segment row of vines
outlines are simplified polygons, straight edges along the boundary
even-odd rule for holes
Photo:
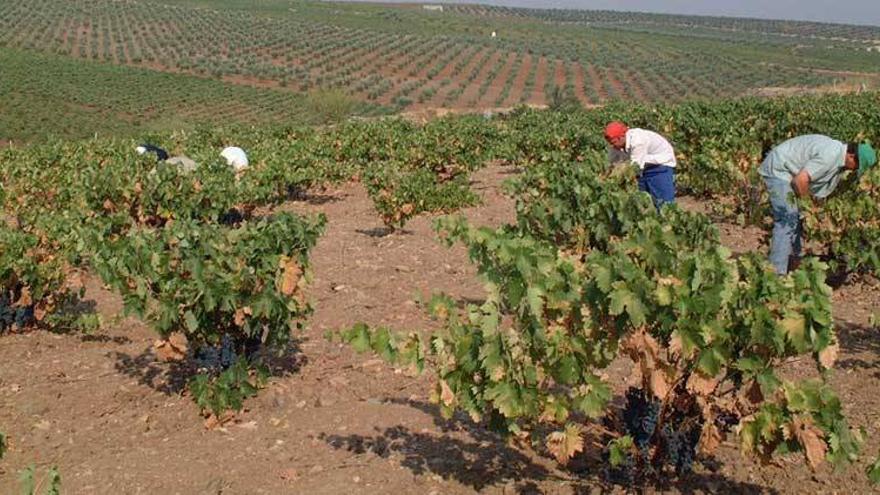
[[[487,283],[486,303],[461,312],[441,295],[430,306],[445,328],[425,343],[420,336],[360,325],[340,333],[359,350],[371,350],[397,364],[437,371],[436,399],[448,415],[459,409],[521,439],[539,440],[561,463],[594,446],[609,459],[609,477],[632,482],[688,472],[699,455],[710,455],[727,432],[737,432],[744,452],[763,457],[802,450],[811,466],[855,460],[863,434],[849,427],[827,378],[838,353],[824,264],[813,260],[786,278],[773,276],[759,253],[733,259],[707,217],[670,207],[658,213],[647,196],[635,191],[633,169],[606,170],[601,127],[614,117],[664,132],[679,150],[679,183],[690,194],[729,200],[730,215],[762,202],[754,171],[766,146],[800,132],[824,132],[841,139],[878,138],[880,95],[695,103],[664,107],[614,106],[593,112],[520,110],[496,119],[472,116],[442,119],[420,126],[398,119],[353,122],[333,127],[209,128],[152,137],[156,145],[193,157],[200,166],[188,172],[133,152],[133,140],[100,139],[0,150],[0,202],[2,206],[0,273],[2,331],[36,328],[67,330],[82,325],[83,272],[91,271],[122,296],[126,309],[149,323],[162,338],[163,353],[184,360],[190,372],[189,392],[206,414],[220,422],[264,384],[269,357],[290,351],[290,338],[308,319],[309,254],[324,230],[325,218],[271,212],[271,207],[328,184],[356,180],[363,183],[385,225],[394,230],[418,213],[452,211],[481,201],[469,187],[471,174],[492,159],[522,169],[508,189],[516,200],[517,222],[497,229],[476,228],[457,216],[437,220],[437,230],[446,242],[464,244]],[[857,185],[853,180],[808,221],[808,234],[825,243],[849,268],[877,272],[880,231],[880,172],[873,170]],[[622,408],[611,407],[612,389],[602,373],[619,355],[631,358],[639,375]],[[777,372],[785,359],[807,357],[816,361],[816,377],[788,382]],[[232,143],[247,150],[252,167],[238,175],[217,158],[217,150]]]

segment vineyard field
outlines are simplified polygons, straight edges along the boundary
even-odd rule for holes
[[[25,0],[0,2],[0,494],[241,493],[561,494],[606,493],[872,493],[880,487],[880,168],[869,163],[880,142],[880,27],[796,21],[482,5],[308,0]],[[848,144],[843,168],[811,178],[836,188],[828,197],[797,196],[797,215],[787,212],[803,252],[781,276],[768,261],[770,235],[780,227],[760,166],[779,142],[818,133]],[[661,205],[641,188],[652,179],[612,151],[603,131],[612,120],[661,133],[675,149],[675,201]]]
[[[245,121],[279,119],[304,112],[281,112],[293,98],[283,94],[335,89],[358,101],[395,110],[508,108],[520,104],[549,105],[561,99],[592,107],[613,100],[665,102],[697,98],[708,99],[771,91],[823,91],[877,86],[880,51],[868,51],[880,38],[880,29],[869,27],[677,16],[466,6],[450,6],[438,13],[415,6],[348,3],[267,1],[255,3],[236,0],[200,1],[27,0],[0,4],[0,48],[42,54],[142,69],[132,73],[147,79],[140,86],[155,93],[198,92],[187,88],[200,83],[182,77],[171,91],[162,78],[147,76],[145,70],[194,76],[255,89],[230,90],[237,102],[217,111],[222,115],[232,114]],[[87,63],[73,80],[85,90],[100,86],[106,70]],[[105,93],[112,104],[123,104],[118,113],[128,113],[121,89],[110,87]],[[34,81],[16,72],[3,83],[14,88],[26,87]],[[188,123],[206,109],[189,108],[169,124]],[[21,106],[21,90],[6,90],[4,106]],[[205,97],[218,98],[218,85],[203,84]],[[74,107],[69,127],[80,127]],[[77,103],[65,100],[59,104],[76,107]],[[59,63],[42,58],[42,65]]]
[[[327,106],[320,95],[303,95],[277,90],[239,85],[183,74],[160,72],[147,69],[121,66],[95,61],[83,61],[55,55],[0,48],[0,61],[5,76],[0,80],[0,100],[3,109],[0,115],[1,140],[17,142],[45,141],[54,138],[78,139],[93,136],[132,136],[177,129],[188,129],[199,125],[252,124],[286,122],[293,124],[325,123],[355,114],[375,115],[383,111],[378,105],[359,102],[340,96],[340,107]]]
[[[462,301],[481,300],[485,295],[463,248],[447,249],[434,240],[429,217],[412,220],[403,235],[387,238],[369,236],[382,228],[362,187],[354,184],[327,190],[306,201],[287,204],[284,208],[307,213],[326,212],[329,229],[312,255],[316,276],[308,296],[315,301],[315,310],[301,344],[301,369],[288,377],[275,379],[268,389],[250,403],[240,422],[226,427],[226,432],[205,432],[192,401],[173,392],[174,375],[153,357],[154,332],[135,319],[126,319],[93,336],[58,336],[47,333],[5,336],[0,351],[3,375],[0,419],[15,448],[4,460],[7,471],[28,459],[58,463],[67,490],[103,493],[135,490],[197,492],[210,485],[234,493],[297,491],[328,494],[343,491],[422,493],[433,491],[455,494],[527,492],[574,493],[602,483],[588,472],[560,470],[533,452],[510,447],[504,439],[471,424],[467,418],[444,420],[424,392],[430,385],[428,377],[413,379],[394,373],[383,364],[325,340],[322,333],[363,321],[403,328],[436,328],[414,296],[442,290]],[[870,442],[865,451],[877,450],[875,416],[880,383],[875,375],[878,348],[869,315],[880,303],[875,284],[856,284],[835,292],[834,301],[845,369],[835,373],[834,382],[853,424],[868,426]],[[779,468],[743,458],[734,442],[723,445],[713,471],[701,471],[680,489],[684,492],[790,493],[794,490],[869,492],[858,465],[837,474],[826,468],[814,477],[798,458],[786,459]],[[466,211],[469,220],[492,227],[513,220],[513,202],[501,193],[500,184],[510,176],[505,167],[483,170],[475,180],[485,204]],[[723,224],[723,241],[738,253],[761,248],[761,232]],[[87,295],[109,319],[120,313],[122,302],[93,279],[87,283]],[[809,375],[812,366],[804,362],[790,364],[789,376]],[[630,370],[621,362],[609,371],[610,379],[624,381]],[[14,476],[0,476],[0,490],[15,493]]]
[[[518,110],[503,116],[449,116],[420,124],[394,116],[323,126],[250,122],[153,133],[155,144],[195,159],[195,169],[180,169],[131,152],[138,141],[125,135],[0,148],[0,291],[0,493],[17,491],[19,473],[59,473],[63,490],[75,493],[231,492],[573,493],[665,490],[671,493],[871,492],[878,469],[878,308],[880,304],[880,167],[844,180],[827,202],[804,209],[807,258],[800,268],[781,278],[766,264],[767,200],[755,171],[766,145],[806,132],[822,132],[847,140],[880,138],[880,93],[698,101],[667,105],[616,103],[596,109]],[[678,205],[655,209],[649,196],[637,191],[634,169],[608,166],[602,128],[611,117],[663,131],[677,149]],[[503,58],[482,48],[457,54],[465,72],[492,72]],[[248,150],[250,168],[234,172],[217,154],[231,142]],[[535,62],[534,85],[576,77],[560,65]]]

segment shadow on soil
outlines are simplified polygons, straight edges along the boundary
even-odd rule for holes
[[[356,229],[355,231],[360,234],[375,238],[383,238],[392,235],[411,235],[414,233],[411,230],[395,229],[388,227],[377,227],[370,229]]]
[[[507,447],[501,439],[485,433],[468,440],[436,436],[426,433],[414,432],[403,426],[396,426],[382,430],[378,429],[375,436],[352,435],[348,436],[322,435],[322,439],[334,448],[346,450],[355,454],[370,454],[385,458],[392,456],[400,459],[400,464],[416,475],[435,474],[447,479],[454,479],[477,490],[518,479],[517,493],[530,493],[528,486],[534,487],[534,481],[548,478],[551,474],[546,468],[534,463],[528,457],[514,449]]]
[[[299,201],[312,205],[318,206],[330,203],[335,203],[344,200],[346,196],[341,196],[337,194],[328,194],[318,191],[300,190],[292,193],[288,196],[288,200]]]
[[[852,357],[841,359],[836,362],[835,367],[839,369],[856,370],[880,370],[880,334],[878,334],[877,328],[847,323],[837,325],[837,335],[841,348],[848,354],[870,354],[870,358]],[[880,371],[875,371],[872,376],[880,378]]]
[[[333,448],[342,449],[357,455],[371,454],[386,459],[392,457],[401,459],[400,464],[416,475],[432,474],[457,481],[478,490],[493,486],[505,485],[505,492],[528,494],[543,493],[538,483],[544,481],[567,484],[578,494],[619,493],[624,490],[647,491],[670,490],[685,494],[706,493],[777,494],[775,490],[749,483],[738,482],[712,472],[692,474],[686,478],[649,486],[633,487],[622,487],[609,482],[604,474],[606,466],[598,454],[583,455],[573,460],[568,468],[554,469],[535,462],[535,453],[527,453],[510,445],[506,439],[461,415],[449,420],[443,418],[437,406],[424,402],[390,399],[388,403],[407,405],[430,415],[439,429],[446,434],[453,432],[465,433],[469,438],[463,439],[411,431],[405,425],[376,430],[376,435],[351,435],[347,436],[322,434],[320,438]],[[721,467],[714,461],[703,464],[711,471],[716,471]],[[547,465],[555,462],[548,459]]]
[[[168,395],[178,394],[185,388],[188,378],[196,372],[196,366],[189,359],[169,362],[162,362],[157,359],[152,346],[148,346],[140,354],[132,355],[121,352],[108,353],[108,356],[116,360],[114,366],[117,371],[129,377],[136,379],[139,384]]]
[[[183,360],[166,362],[159,360],[152,345],[148,347],[135,356],[121,352],[108,353],[107,356],[116,360],[114,366],[117,371],[136,380],[139,384],[168,395],[175,395],[181,393],[185,388],[188,380],[198,373],[199,365],[190,352]],[[307,362],[306,358],[299,350],[300,341],[290,342],[287,348],[279,352],[260,351],[259,356],[260,362],[266,366],[273,377],[286,376],[296,373]]]
[[[129,344],[132,342],[130,338],[125,336],[111,336],[100,334],[85,334],[80,337],[81,342],[93,342],[98,343],[107,344],[111,343],[119,345]]]

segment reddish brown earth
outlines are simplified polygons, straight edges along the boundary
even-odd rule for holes
[[[451,80],[449,84],[438,89],[438,91],[426,106],[439,107],[446,106],[445,101],[448,94],[467,84],[467,75],[471,73],[490,49],[486,47],[474,47],[473,49],[468,48],[454,60],[443,69],[440,74],[435,80],[438,84],[447,78]],[[461,61],[466,61],[466,63],[457,73],[455,67]],[[467,54],[465,58],[460,57]]]
[[[17,473],[33,461],[42,474],[50,464],[58,464],[65,494],[160,494],[397,493],[401,494],[530,493],[576,494],[625,492],[622,488],[603,486],[596,473],[567,470],[528,449],[513,446],[463,417],[445,422],[427,398],[432,376],[413,378],[397,373],[371,356],[354,354],[348,347],[326,341],[323,332],[362,321],[405,329],[434,329],[417,300],[434,291],[444,291],[463,303],[483,298],[482,286],[461,247],[447,249],[435,240],[428,216],[416,218],[399,233],[386,235],[361,185],[352,182],[282,206],[285,210],[326,213],[329,227],[312,255],[314,279],[308,291],[316,309],[298,343],[299,352],[233,422],[220,429],[206,430],[191,399],[180,392],[180,377],[173,365],[156,361],[154,350],[155,335],[137,319],[120,317],[121,300],[91,279],[86,296],[106,319],[105,328],[92,336],[38,332],[0,337],[0,430],[7,434],[11,448],[0,464],[0,493],[17,493]],[[842,352],[833,380],[852,424],[868,429],[867,454],[877,453],[880,401],[880,339],[867,320],[880,305],[877,281],[850,281],[833,294]],[[764,466],[741,456],[731,436],[716,457],[686,480],[646,491],[676,493],[821,493],[858,494],[871,492],[862,472],[865,461],[835,474],[827,466],[811,474],[799,455],[781,459],[778,466]],[[477,173],[474,188],[484,197],[484,205],[463,212],[476,224],[497,225],[513,220],[513,203],[499,192],[500,183],[512,175],[512,170],[494,166]],[[761,231],[721,224],[723,239],[736,253],[761,248]],[[622,361],[610,369],[610,380],[620,389],[628,368]],[[812,372],[807,360],[792,363],[786,373],[799,377]],[[686,207],[705,209],[706,205],[683,198]]]
[[[550,62],[547,58],[543,56],[539,58],[536,71],[534,87],[529,102],[535,104],[541,105],[546,104],[547,96],[545,93],[545,84],[548,77],[549,70],[548,66]]]
[[[497,73],[495,78],[491,81],[481,103],[485,106],[494,106],[496,100],[500,95],[507,81],[510,76],[516,61],[517,53],[512,51],[507,53],[507,57],[503,68]]]
[[[566,70],[565,63],[561,60],[557,59],[555,62],[554,75],[554,82],[557,87],[565,87],[566,83]]]
[[[587,68],[587,73],[590,83],[598,95],[599,95],[600,101],[605,101],[608,97],[607,91],[606,91],[599,75],[595,68],[595,65],[589,64]]]
[[[508,97],[502,104],[502,106],[512,106],[518,104],[525,88],[525,82],[534,63],[534,56],[530,54],[525,54],[519,72],[516,76],[513,83]]]
[[[483,62],[475,79],[468,83],[467,78],[468,74],[465,74],[462,84],[466,85],[462,94],[459,98],[456,106],[477,106],[476,100],[478,99],[480,87],[489,76],[489,74],[498,61],[506,54],[500,50],[496,50]],[[468,105],[473,101],[475,105]]]
[[[607,76],[609,83],[613,88],[618,99],[624,99],[629,97],[628,88],[622,84],[618,77],[619,73],[617,69],[610,68],[605,71],[606,78]]]
[[[624,85],[628,88],[633,98],[638,101],[645,101],[647,98],[639,79],[634,71],[630,70],[619,70],[620,77],[625,81]]]
[[[574,79],[574,91],[576,97],[584,107],[589,107],[594,105],[599,102],[591,102],[585,91],[585,85],[586,83],[584,71],[582,64],[576,62],[573,63]]]

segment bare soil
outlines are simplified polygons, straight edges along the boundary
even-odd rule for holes
[[[426,104],[426,106],[439,107],[446,106],[445,101],[448,94],[459,88],[462,82],[482,57],[488,48],[475,46],[466,48],[452,61],[443,68],[435,79],[437,90],[435,95]],[[467,61],[461,69],[456,72],[456,67],[459,63]],[[448,79],[452,82],[441,87],[442,81]]]
[[[428,399],[432,376],[410,377],[397,373],[372,356],[356,354],[348,347],[326,341],[324,332],[361,322],[429,332],[435,328],[418,301],[434,291],[445,291],[462,303],[480,301],[485,295],[463,248],[443,248],[430,227],[432,216],[415,218],[403,231],[387,235],[361,185],[352,182],[281,206],[283,210],[326,213],[329,227],[312,255],[314,279],[308,291],[315,309],[292,357],[278,364],[270,383],[233,421],[218,429],[206,430],[192,400],[183,394],[179,366],[158,361],[154,350],[155,334],[137,319],[121,317],[122,301],[90,278],[86,296],[108,323],[95,335],[28,333],[0,337],[0,430],[7,434],[11,448],[0,464],[0,493],[17,493],[17,472],[33,462],[43,474],[49,465],[58,464],[65,494],[157,494],[398,493],[402,494],[527,493],[624,493],[624,489],[604,485],[594,468],[562,468],[529,448],[515,447],[464,417],[445,421]],[[834,292],[835,313],[843,349],[833,381],[853,425],[867,428],[867,456],[877,453],[880,400],[880,338],[867,321],[880,304],[877,281],[852,279]],[[731,435],[715,459],[705,462],[691,477],[647,492],[692,493],[870,493],[863,471],[865,461],[835,474],[827,466],[812,474],[798,455],[767,467],[741,456]],[[494,165],[476,174],[474,186],[485,202],[464,212],[474,223],[493,226],[513,221],[513,202],[501,194],[498,186],[515,171]],[[735,253],[763,249],[760,231],[721,224],[722,237]],[[628,369],[622,361],[610,369],[611,382],[621,388]],[[799,377],[813,372],[806,360],[790,364],[786,372]],[[704,204],[684,198],[680,201],[688,208],[705,208]]]
[[[531,54],[525,54],[520,69],[513,82],[508,98],[503,102],[503,106],[514,106],[520,101],[524,90],[525,90],[525,82],[532,67],[535,62],[535,56]]]
[[[516,52],[507,52],[507,59],[502,69],[498,72],[496,76],[490,83],[482,101],[484,105],[494,106],[496,100],[500,95],[512,71],[518,56]]]
[[[603,84],[601,83],[601,79],[593,64],[589,64],[587,67],[587,73],[590,83],[595,90],[599,97],[601,102],[608,99],[608,95],[605,89]]]
[[[535,77],[534,88],[531,95],[530,103],[541,104],[546,104],[547,102],[548,95],[545,94],[545,85],[546,81],[549,76],[549,65],[550,61],[545,57],[541,56],[538,60],[538,63]]]
[[[496,50],[483,62],[481,67],[478,72],[476,78],[470,82],[466,79],[469,74],[463,74],[464,79],[462,82],[463,91],[456,103],[456,106],[477,106],[477,101],[479,97],[479,93],[480,87],[489,76],[489,74],[499,59],[506,54],[500,50]]]
[[[627,89],[620,81],[618,78],[619,73],[617,69],[609,68],[605,73],[610,85],[614,90],[618,98],[628,98],[629,96]]]
[[[585,77],[583,67],[580,63],[574,63],[574,81],[575,95],[579,102],[585,107],[590,105],[590,101],[585,92]]]

